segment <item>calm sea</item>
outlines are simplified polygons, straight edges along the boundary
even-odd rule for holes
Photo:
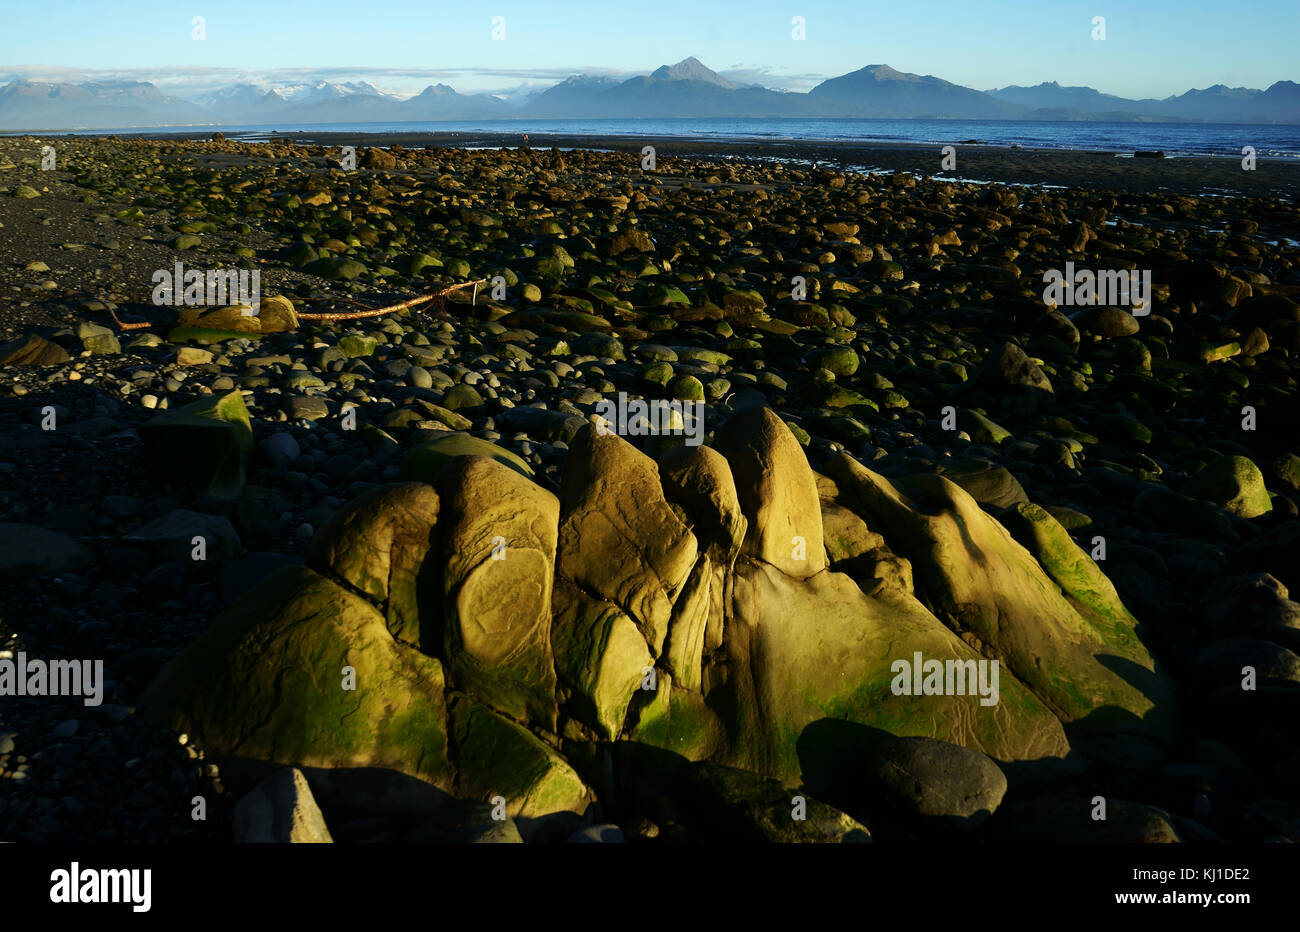
[[[222,132],[229,137],[264,138],[273,132],[437,133],[554,134],[598,136],[670,136],[764,140],[829,140],[871,142],[897,142],[942,145],[973,140],[989,145],[1123,152],[1160,149],[1168,155],[1208,155],[1241,158],[1243,146],[1253,146],[1258,158],[1300,158],[1300,125],[1276,125],[1119,122],[904,120],[620,119],[562,120],[512,119],[494,120],[391,123],[302,124],[202,126],[81,131],[93,135],[181,132]]]

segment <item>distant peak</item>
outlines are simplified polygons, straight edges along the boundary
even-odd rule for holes
[[[688,57],[671,66],[662,66],[654,71],[649,77],[658,80],[694,80],[712,84],[726,88],[733,88],[738,86],[721,77],[694,57]]]

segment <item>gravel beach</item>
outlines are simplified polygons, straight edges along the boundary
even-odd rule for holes
[[[101,706],[73,697],[0,697],[0,841],[220,841],[257,835],[235,811],[250,792],[288,798],[333,840],[612,840],[1300,841],[1300,603],[1300,423],[1295,366],[1300,353],[1300,164],[1051,151],[960,144],[949,181],[933,146],[535,136],[315,133],[255,143],[191,137],[0,136],[0,658],[102,658],[107,680]],[[973,696],[900,696],[887,671],[913,653],[1001,664],[1001,702],[984,715]],[[594,430],[601,404],[626,398],[702,404],[705,445]],[[177,268],[258,273],[262,309],[252,316],[230,297],[158,302],[158,281]],[[1121,270],[1134,287],[1100,302],[1045,299],[1046,273]],[[418,786],[392,796],[329,774],[356,768]],[[827,746],[853,749],[857,783],[815,753]],[[1086,813],[1096,795],[1112,801],[1104,830],[1089,834]],[[307,781],[267,775],[248,759],[301,767]],[[361,673],[359,693],[337,694],[339,666]],[[794,791],[813,805],[806,823],[788,821]],[[501,791],[511,826],[483,813]],[[356,315],[440,292],[410,310]],[[1145,307],[1130,302],[1144,271],[1151,285]],[[646,669],[666,685],[642,695]]]

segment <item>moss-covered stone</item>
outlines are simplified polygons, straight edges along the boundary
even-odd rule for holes
[[[338,511],[313,539],[307,555],[308,565],[322,573],[338,577],[382,606],[391,633],[396,638],[435,654],[440,648],[441,557],[437,546],[438,494],[424,483],[407,483],[382,486],[365,493]]]
[[[1209,501],[1242,518],[1254,518],[1270,513],[1273,508],[1262,472],[1249,458],[1237,455],[1219,457],[1205,466],[1184,485],[1182,493]]]
[[[447,754],[443,669],[440,662],[392,639],[382,614],[369,602],[303,566],[279,569],[228,609],[150,685],[141,704],[177,732],[189,734],[211,757],[240,757],[306,767],[374,767],[391,769],[449,789],[453,778]]]
[[[957,414],[957,426],[968,434],[974,442],[997,446],[1012,438],[1011,432],[979,412],[968,409],[961,409]]]
[[[727,740],[722,723],[715,712],[709,708],[701,694],[674,685],[671,674],[656,670],[653,690],[641,688],[636,697],[637,715],[627,734],[629,740],[670,751],[692,761],[702,760],[724,752]]]
[[[688,401],[705,401],[705,395],[704,386],[697,377],[690,375],[679,375],[671,381],[667,387],[667,391],[671,398]]]
[[[1017,541],[1028,550],[1087,619],[1100,629],[1107,640],[1123,646],[1127,650],[1141,650],[1136,633],[1137,621],[1125,606],[1109,579],[1087,553],[1076,544],[1062,525],[1044,509],[1032,503],[1019,503],[1000,515],[1004,525]]]
[[[826,369],[838,376],[851,376],[858,370],[860,359],[857,353],[850,347],[841,347],[830,348],[814,353],[813,362],[818,366]]]
[[[667,387],[674,378],[673,366],[667,361],[659,361],[648,364],[641,369],[639,373],[640,378],[648,384],[663,387]]]
[[[915,695],[894,693],[896,660],[912,663],[918,651],[926,661],[977,661],[979,656],[912,597],[885,590],[869,597],[844,574],[826,572],[800,583],[767,566],[742,560],[737,566],[726,648],[734,676],[727,685],[727,701],[710,696],[710,703],[735,710],[735,721],[725,722],[730,740],[724,762],[784,779],[796,779],[800,773],[799,740],[807,726],[824,718],[846,720],[901,736],[931,737],[979,750],[998,760],[1012,761],[1064,756],[1069,747],[1057,718],[1005,667],[1000,670],[998,705],[984,707],[973,684],[964,695]],[[816,623],[791,623],[794,618]]]
[[[116,334],[105,326],[91,322],[83,321],[78,326],[77,335],[84,349],[94,355],[115,355],[121,352],[119,340]]]
[[[167,339],[171,343],[194,342],[208,344],[220,343],[235,339],[246,339],[250,337],[250,333],[246,331],[189,326],[174,327],[168,334]]]
[[[1167,739],[1172,725],[1172,687],[1131,630],[1086,620],[1035,558],[961,488],[942,476],[914,476],[898,487],[843,455],[831,463],[830,473],[844,491],[851,493],[866,520],[884,534],[889,546],[912,562],[918,594],[955,628],[973,636],[1003,657],[1006,667],[1020,679],[1065,723],[1102,731],[1126,731]],[[1058,562],[1063,577],[1093,606],[1104,606],[1104,598],[1086,596],[1087,579],[1067,560]]]
[[[516,819],[535,819],[564,812],[583,814],[594,797],[575,770],[553,749],[522,727],[498,715],[469,697],[459,697],[451,708],[457,769],[459,773],[458,796],[489,801],[496,795],[504,797],[507,815]]]
[[[434,483],[442,469],[456,457],[465,456],[484,456],[498,461],[531,479],[533,472],[527,462],[512,452],[487,441],[462,432],[450,432],[414,446],[404,456],[400,466],[400,479]]]
[[[342,257],[324,257],[310,263],[304,268],[305,272],[316,275],[329,280],[338,280],[349,281],[353,280],[366,271],[366,267],[361,263],[353,259]]]
[[[352,334],[339,338],[338,347],[349,358],[363,357],[373,355],[378,344],[376,338]]]

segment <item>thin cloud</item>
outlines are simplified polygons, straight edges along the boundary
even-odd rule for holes
[[[772,89],[803,92],[809,90],[833,75],[805,73],[792,74],[780,72],[764,66],[749,66],[742,64],[737,64],[718,72],[721,77],[739,84],[758,84]]]
[[[62,66],[17,65],[0,68],[0,83],[16,80],[62,83],[125,81],[151,82],[167,93],[180,96],[199,95],[236,84],[278,86],[331,81],[369,82],[385,93],[413,96],[430,83],[447,83],[472,93],[502,93],[518,91],[521,83],[536,82],[541,86],[549,86],[576,74],[623,79],[642,72],[596,66],[563,69],[553,68],[531,68],[509,69],[472,67],[431,69],[387,67],[330,66],[319,68],[283,68],[253,70],[187,65],[115,69],[81,69]]]

